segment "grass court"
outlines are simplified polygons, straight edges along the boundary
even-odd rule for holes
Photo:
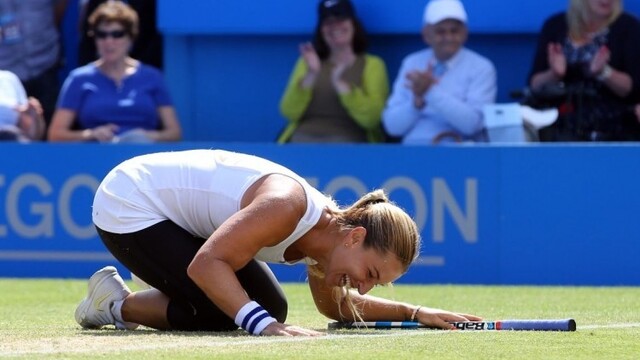
[[[239,331],[228,333],[202,332],[161,332],[144,328],[133,331],[101,330],[83,330],[74,321],[73,314],[76,305],[85,295],[87,283],[83,280],[45,279],[0,279],[0,358],[33,359],[305,359],[375,360],[382,359],[637,359],[640,353],[640,287],[561,287],[398,285],[373,289],[372,294],[416,304],[481,315],[487,320],[575,318],[577,324],[577,332],[487,331],[394,330],[342,330],[328,332],[326,336],[313,338],[293,337],[255,337]],[[325,331],[329,321],[316,311],[307,286],[301,283],[283,284],[290,304],[288,323]]]

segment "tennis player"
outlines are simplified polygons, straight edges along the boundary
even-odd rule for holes
[[[323,333],[285,323],[288,307],[283,291],[266,263],[308,264],[309,284],[316,306],[321,313],[334,320],[413,320],[436,327],[451,328],[447,321],[481,320],[477,317],[408,304],[365,295],[375,285],[393,282],[404,273],[420,252],[420,237],[415,223],[410,216],[390,201],[381,189],[365,195],[349,207],[342,208],[289,169],[260,157],[220,150],[190,150],[152,154],[135,157],[120,164],[107,175],[96,192],[93,205],[93,221],[102,240],[114,257],[152,288],[132,293],[112,265],[101,269],[90,278],[87,297],[76,308],[75,319],[84,328],[98,328],[113,324],[119,329],[135,329],[139,324],[156,329],[230,331],[242,328],[253,335],[319,335]]]

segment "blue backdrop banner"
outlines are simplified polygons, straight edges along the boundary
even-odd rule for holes
[[[385,188],[392,199],[414,216],[421,230],[423,245],[421,256],[400,282],[421,283],[594,285],[640,285],[640,248],[637,216],[640,212],[640,165],[640,145],[598,145],[497,147],[489,146],[429,147],[405,147],[393,145],[300,145],[183,143],[179,145],[108,145],[2,144],[3,155],[0,167],[0,277],[86,277],[103,265],[116,263],[98,238],[91,222],[91,205],[93,194],[104,175],[122,160],[144,153],[218,147],[263,156],[289,167],[325,193],[346,205],[373,188]],[[305,281],[304,267],[276,265],[273,269],[282,281]]]

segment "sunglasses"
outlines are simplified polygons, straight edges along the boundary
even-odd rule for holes
[[[106,39],[107,37],[111,37],[115,39],[119,39],[122,38],[127,35],[126,31],[122,30],[106,31],[96,30],[94,34],[94,36],[98,39]]]

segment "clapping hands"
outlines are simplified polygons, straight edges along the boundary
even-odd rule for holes
[[[299,45],[300,53],[306,64],[309,73],[316,75],[320,72],[321,66],[321,61],[319,57],[312,44],[308,42]]]
[[[16,107],[19,114],[19,126],[28,137],[33,140],[40,139],[44,136],[45,124],[43,116],[43,109],[41,104],[37,98],[29,97],[27,103]]]
[[[351,89],[348,83],[342,79],[342,76],[346,70],[353,65],[353,61],[347,61],[339,63],[333,65],[331,77],[332,83],[334,87],[338,93],[348,93]]]
[[[304,89],[312,86],[321,70],[322,65],[321,60],[312,44],[307,42],[300,45],[299,49],[301,56],[305,62],[307,67],[307,72],[302,80],[301,84]],[[332,68],[331,77],[332,84],[338,93],[345,93],[350,91],[350,87],[348,83],[343,80],[342,76],[347,69],[352,66],[355,60],[355,57],[348,57],[341,61],[334,63]]]
[[[590,71],[592,75],[597,76],[602,73],[602,72],[608,64],[610,57],[610,50],[605,46],[601,46],[594,56],[590,64]]]
[[[410,89],[414,96],[414,103],[418,108],[422,108],[424,105],[424,96],[434,84],[438,82],[437,78],[434,74],[434,65],[430,63],[425,71],[415,70],[408,72],[405,77],[407,81],[405,85],[408,89]]]
[[[558,79],[564,78],[567,70],[567,61],[562,49],[562,45],[557,43],[548,43],[548,62],[551,70]],[[589,68],[591,74],[596,76],[602,72],[608,64],[610,57],[610,50],[605,46],[603,46],[598,49],[591,62]]]
[[[567,61],[562,48],[562,45],[558,43],[549,43],[547,48],[548,58],[548,62],[551,70],[556,78],[561,79],[565,76],[567,68]]]

